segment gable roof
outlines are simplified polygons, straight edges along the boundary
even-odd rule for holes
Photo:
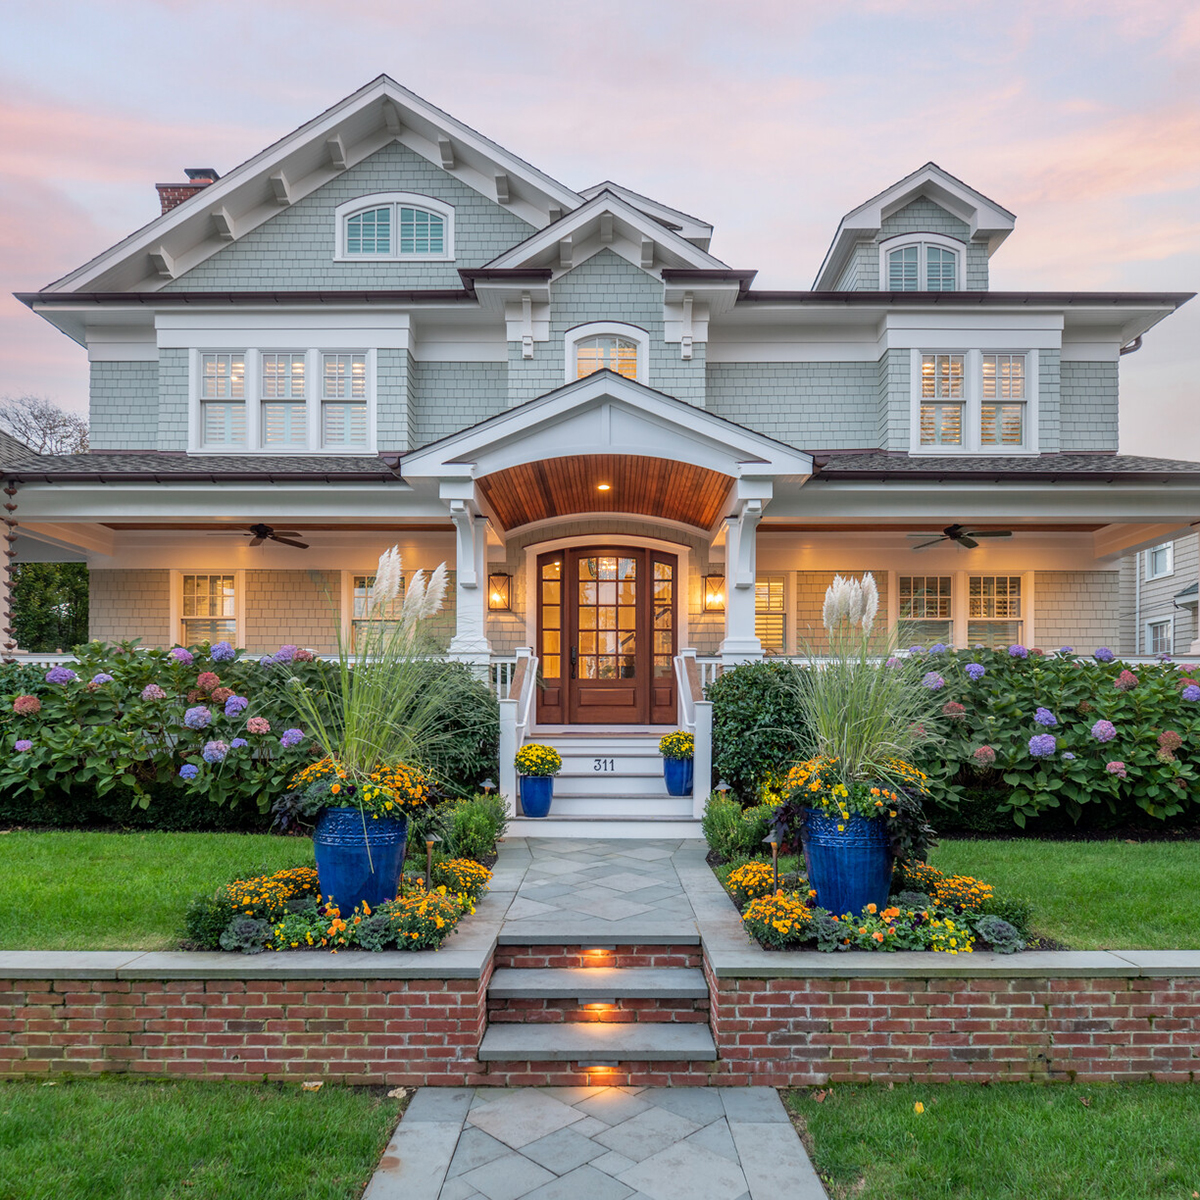
[[[42,456],[15,437],[0,429],[0,471],[13,467],[26,466],[42,461]]]
[[[580,190],[580,195],[590,200],[605,190],[619,197],[676,232],[703,250],[708,251],[713,231],[711,224],[681,211],[670,207],[616,183],[607,180]]]
[[[972,241],[986,241],[989,255],[994,252],[1013,229],[1016,216],[931,161],[863,203],[846,215],[840,223],[813,285],[814,290],[833,289],[855,242],[878,235],[884,220],[914,200],[923,197],[930,199],[968,225]]]
[[[108,250],[47,287],[44,291],[153,291],[188,270],[393,141],[398,141],[493,201],[503,204],[528,223],[540,227],[582,203],[584,198],[383,74]]]

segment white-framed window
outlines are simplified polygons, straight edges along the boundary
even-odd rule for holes
[[[1174,653],[1174,624],[1173,617],[1168,617],[1145,622],[1145,653],[1149,655],[1168,654]]]
[[[188,647],[205,641],[212,643],[223,640],[239,645],[237,580],[234,572],[216,573],[182,574],[180,579],[179,642]]]
[[[595,322],[579,326],[567,331],[565,342],[565,365],[567,382],[574,381],[606,368],[634,381],[645,383],[649,341],[647,332],[638,327],[622,323]]]
[[[1173,575],[1173,542],[1166,542],[1145,551],[1145,581],[1151,581]]]
[[[770,574],[757,577],[755,587],[755,634],[767,654],[787,654],[787,595],[786,576],[782,574]]]
[[[899,605],[898,636],[902,646],[918,644],[927,647],[938,642],[953,646],[953,577],[949,575],[899,575],[897,583]]]
[[[350,580],[351,641],[352,647],[357,640],[359,628],[370,620],[382,620],[391,625],[394,619],[399,617],[404,601],[404,583],[403,578],[397,596],[385,606],[384,611],[372,614],[374,601],[373,590],[376,577],[372,574],[354,574]]]
[[[1004,647],[1023,643],[1022,577],[1018,575],[970,575],[968,579],[967,645],[971,646]]]
[[[1025,454],[1036,451],[1037,353],[1023,350],[932,349],[912,350],[912,453],[960,453]]]
[[[369,453],[374,449],[375,351],[360,349],[307,349],[271,347],[191,352],[193,412],[189,449],[198,453],[309,453],[322,450],[337,454]]]
[[[963,289],[963,243],[943,235],[928,233],[914,233],[895,236],[880,243],[880,289],[887,291],[954,291]]]
[[[454,208],[436,198],[408,192],[394,192],[363,196],[339,205],[335,211],[336,229],[335,261],[450,261],[454,259]]]

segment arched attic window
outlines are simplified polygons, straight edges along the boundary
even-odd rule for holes
[[[881,289],[889,291],[955,291],[963,289],[963,244],[943,235],[917,233],[901,235],[881,243]]]
[[[608,369],[631,380],[645,383],[648,340],[646,333],[638,327],[623,324],[591,323],[568,331],[566,337],[566,377],[568,381],[583,378],[602,369]]]
[[[408,193],[386,193],[357,198],[341,205],[336,210],[337,232],[337,261],[447,261],[453,259],[454,208],[431,197]]]

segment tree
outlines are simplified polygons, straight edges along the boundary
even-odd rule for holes
[[[68,649],[88,639],[88,571],[85,563],[19,563],[12,566],[11,613],[15,639],[20,649],[27,652],[48,653]]]
[[[47,397],[28,395],[5,397],[0,403],[0,427],[39,454],[62,455],[85,452],[88,448],[89,427],[87,419],[84,415],[64,410]]]

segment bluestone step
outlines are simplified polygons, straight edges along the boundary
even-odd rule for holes
[[[534,969],[500,968],[494,972],[488,987],[488,997],[499,999],[576,999],[593,1002],[608,999],[695,999],[708,997],[708,986],[701,968],[586,968]]]
[[[615,1063],[634,1061],[715,1061],[718,1055],[710,1028],[703,1024],[649,1023],[596,1023],[532,1024],[506,1024],[490,1026],[485,1033],[478,1054],[479,1061],[569,1061]]]

